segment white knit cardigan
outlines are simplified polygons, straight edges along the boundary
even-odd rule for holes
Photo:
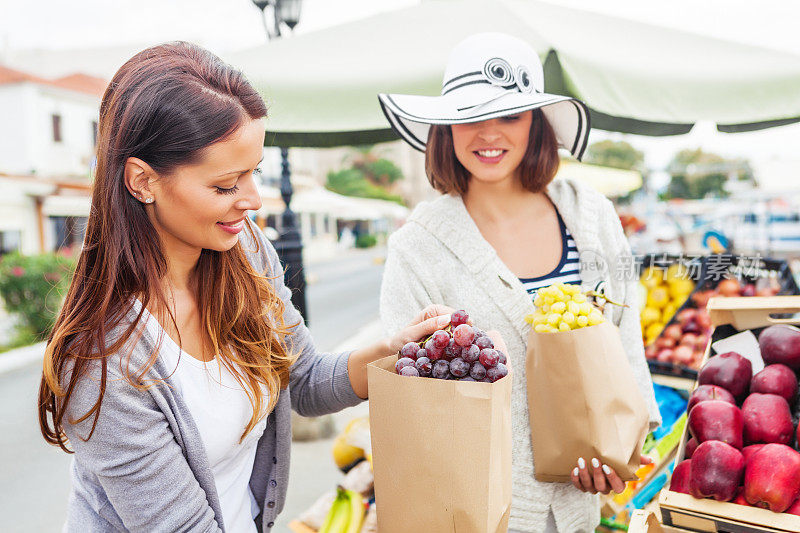
[[[559,533],[593,532],[600,520],[599,497],[579,491],[570,484],[544,483],[535,481],[525,382],[526,341],[529,329],[523,317],[534,311],[531,299],[518,279],[499,258],[495,250],[482,236],[459,196],[445,195],[432,201],[419,204],[404,225],[391,236],[381,291],[380,312],[385,329],[392,333],[406,324],[427,304],[437,303],[468,311],[475,324],[482,328],[498,330],[507,344],[514,373],[512,400],[512,505],[509,529],[533,532],[544,531],[548,511],[552,509]],[[648,408],[651,430],[661,421],[643,351],[635,276],[630,272],[633,257],[611,201],[589,187],[569,180],[557,179],[546,190],[575,240],[581,259],[582,287],[593,290],[602,282],[602,289],[613,301],[623,301],[631,307],[606,306],[605,313],[618,327],[634,374]]]

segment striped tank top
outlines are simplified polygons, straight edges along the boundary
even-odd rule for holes
[[[554,270],[549,273],[542,276],[531,278],[520,278],[524,288],[530,294],[531,298],[535,297],[539,289],[557,282],[581,285],[579,254],[576,245],[559,212],[558,220],[561,233],[562,247],[562,255],[559,263]]]

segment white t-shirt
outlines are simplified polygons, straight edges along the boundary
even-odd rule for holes
[[[239,440],[252,415],[252,407],[246,394],[231,372],[216,359],[206,362],[201,361],[182,351],[174,340],[169,337],[155,318],[146,309],[142,317],[149,331],[156,339],[162,334],[160,354],[168,370],[176,369],[172,378],[189,409],[201,437],[213,474],[219,498],[226,531],[237,533],[255,533],[257,529],[253,520],[260,512],[249,485],[249,481],[256,454],[256,446],[266,427],[266,419],[262,418],[240,444]],[[137,312],[142,306],[137,299],[135,305]]]

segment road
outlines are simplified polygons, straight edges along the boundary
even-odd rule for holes
[[[0,506],[4,532],[35,533],[60,531],[66,511],[69,486],[69,455],[44,443],[38,428],[36,407],[40,368],[37,363],[0,375],[0,484],[3,488]],[[356,333],[366,324],[377,319],[379,290],[383,267],[376,259],[383,257],[383,250],[353,251],[343,257],[307,267],[307,277],[313,280],[307,291],[311,331],[319,348],[330,350]],[[330,481],[338,475],[330,457],[330,441],[293,444],[293,461],[286,510],[278,523],[277,531],[286,531],[284,524],[297,512],[312,502],[323,487],[330,488]],[[365,411],[360,406],[353,412],[359,414]]]

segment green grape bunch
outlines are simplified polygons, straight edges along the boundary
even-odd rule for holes
[[[532,325],[535,331],[541,333],[547,333],[564,332],[585,327],[601,324],[605,319],[601,311],[590,302],[589,296],[598,296],[611,303],[604,295],[591,291],[583,293],[578,285],[558,282],[549,286],[541,288],[534,299],[535,312],[526,317],[526,322]]]

